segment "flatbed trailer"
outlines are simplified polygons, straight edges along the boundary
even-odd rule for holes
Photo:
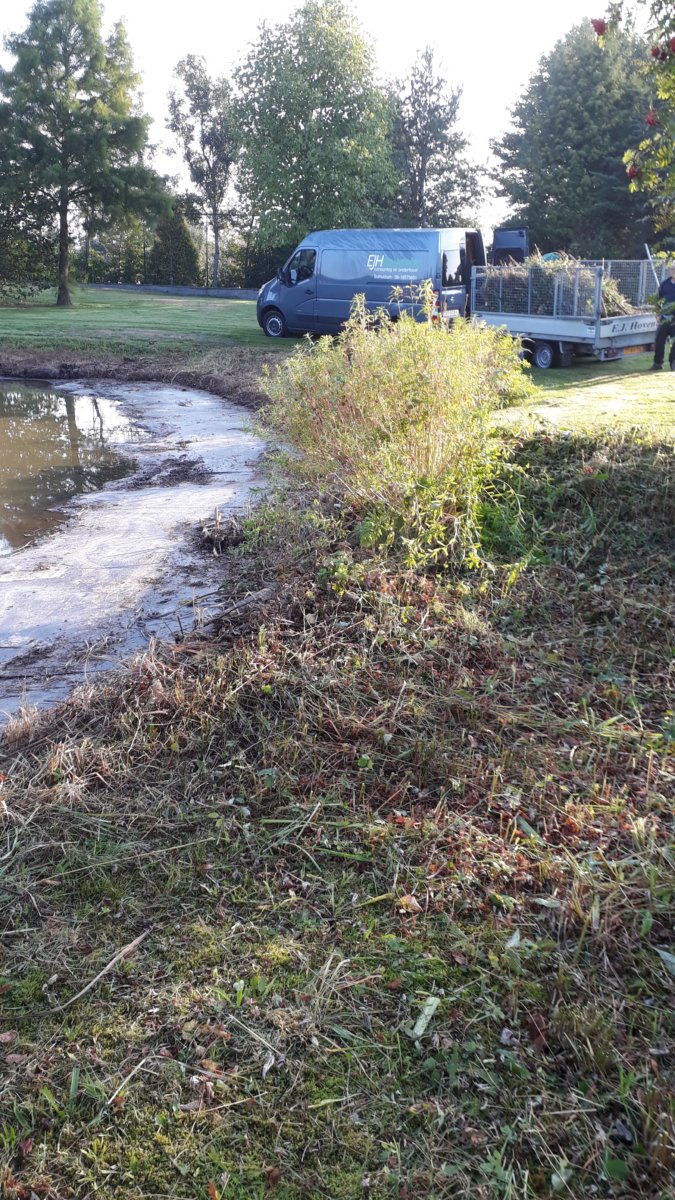
[[[657,316],[647,298],[659,288],[650,261],[605,260],[571,265],[563,263],[528,267],[503,265],[472,268],[470,311],[473,319],[506,330],[521,341],[533,364],[543,369],[556,365],[570,365],[575,355],[594,356],[602,361],[616,360],[628,353],[635,353],[652,348],[657,328]],[[615,281],[630,310],[624,314],[607,316],[602,282],[610,278]],[[665,265],[655,268],[660,282],[665,276]]]

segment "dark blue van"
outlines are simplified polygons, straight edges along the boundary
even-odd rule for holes
[[[378,229],[318,231],[307,236],[274,278],[260,289],[257,302],[257,320],[267,336],[278,338],[290,334],[338,332],[347,319],[354,296],[364,293],[368,309],[374,310],[384,307],[394,316],[400,312],[401,304],[392,299],[392,288],[409,288],[430,279],[438,298],[439,310],[450,318],[464,313],[472,266],[486,264],[484,243],[480,231],[460,228],[443,229]]]

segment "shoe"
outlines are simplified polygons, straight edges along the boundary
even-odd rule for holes
[[[648,370],[653,371],[658,371],[662,370],[662,364],[653,363]]]

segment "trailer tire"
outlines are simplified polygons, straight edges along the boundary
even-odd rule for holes
[[[542,369],[549,369],[553,364],[555,356],[553,347],[547,342],[535,342],[531,356],[533,366]]]
[[[286,336],[287,332],[286,324],[282,314],[278,309],[272,308],[265,312],[263,319],[263,330],[266,336],[273,338],[282,338]]]

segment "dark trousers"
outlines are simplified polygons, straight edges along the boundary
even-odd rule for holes
[[[675,364],[675,319],[667,321],[664,321],[659,324],[656,334],[654,352],[654,364],[657,366],[662,366],[664,361],[665,346],[668,338],[673,338],[671,345],[669,359],[671,367]]]

